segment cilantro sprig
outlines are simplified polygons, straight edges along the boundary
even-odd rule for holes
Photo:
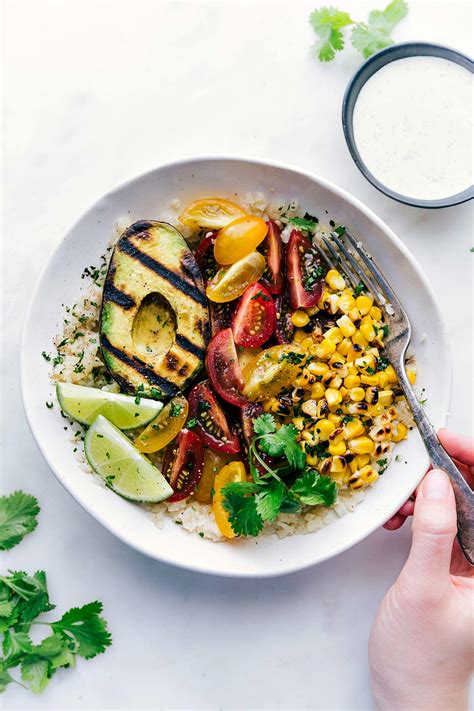
[[[355,22],[347,12],[340,11],[333,7],[323,7],[313,11],[310,16],[310,23],[317,36],[315,51],[320,61],[330,62],[334,59],[336,52],[341,51],[345,45],[343,29],[348,26],[352,26],[350,39],[352,46],[366,58],[378,51],[394,43],[390,35],[394,28],[408,14],[408,7],[405,0],[394,0],[383,10],[373,10],[369,15],[367,22]]]
[[[267,412],[254,419],[253,427],[255,435],[248,450],[249,466],[253,482],[233,482],[223,488],[223,505],[229,515],[230,524],[237,535],[248,536],[257,536],[261,531],[265,523],[273,521],[280,512],[297,513],[304,506],[323,505],[329,507],[333,505],[337,497],[337,487],[331,478],[320,474],[315,470],[307,467],[305,454],[297,442],[298,430],[292,425],[281,425],[278,429],[274,417]],[[295,480],[290,487],[282,478],[291,474]],[[263,456],[271,457],[271,465]],[[274,459],[279,460],[278,464],[274,464]]]
[[[0,550],[9,550],[23,540],[24,536],[33,531],[37,525],[37,516],[40,510],[37,499],[33,496],[20,491],[16,491],[9,495],[0,497]]]

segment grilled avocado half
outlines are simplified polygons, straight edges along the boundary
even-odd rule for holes
[[[163,399],[168,399],[187,386],[204,364],[205,350],[209,337],[209,323],[207,302],[202,277],[198,266],[182,235],[171,224],[155,221],[141,221],[133,224],[123,233],[114,248],[104,286],[100,323],[100,339],[103,358],[111,374],[124,391],[158,397],[157,390]]]

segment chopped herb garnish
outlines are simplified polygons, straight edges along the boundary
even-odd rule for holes
[[[197,424],[197,419],[195,418],[191,418],[187,421],[186,426],[189,429],[193,429]]]
[[[294,365],[298,365],[305,359],[306,355],[291,351],[286,353],[282,353],[279,358],[279,362],[285,361],[285,360],[289,363]]]
[[[354,295],[357,296],[361,295],[363,292],[367,292],[367,288],[361,280],[356,286],[354,289]]]
[[[268,301],[267,302],[272,300],[271,297],[270,297],[265,294],[260,290],[255,294],[255,295],[251,297],[251,300],[256,300],[260,298],[264,301]]]
[[[42,351],[41,355],[47,362],[51,361],[51,357],[46,351]]]
[[[183,406],[179,403],[171,403],[170,410],[170,416],[173,417],[177,417],[182,412]]]
[[[379,472],[380,475],[383,474],[386,469],[388,465],[388,459],[386,458],[384,458],[376,461],[377,465],[380,467]]]
[[[317,224],[313,219],[309,219],[296,217],[290,217],[288,220],[289,223],[300,229],[304,231],[309,231],[314,232],[316,228]]]
[[[48,409],[52,409],[53,407],[53,402],[50,402],[46,401],[46,406]]]

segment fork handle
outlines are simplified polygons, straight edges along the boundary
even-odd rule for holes
[[[433,466],[443,470],[450,478],[455,497],[457,512],[458,540],[465,556],[471,565],[474,565],[474,494],[461,473],[440,443],[433,427],[423,408],[420,404],[406,375],[404,365],[396,367],[399,380],[428,453]]]

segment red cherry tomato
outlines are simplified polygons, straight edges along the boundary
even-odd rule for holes
[[[311,243],[309,237],[294,229],[288,242],[286,264],[290,304],[293,309],[314,307],[320,299],[323,292],[324,279],[322,278],[324,273],[322,262],[320,257]]]
[[[242,392],[244,384],[231,329],[227,328],[214,336],[209,344],[206,357],[206,368],[212,385],[216,391],[223,399],[232,404],[238,406],[243,406],[247,401]]]
[[[278,344],[284,344],[289,343],[292,341],[295,329],[291,319],[292,313],[287,294],[283,293],[275,298],[276,320],[275,336]]]
[[[276,312],[273,300],[267,289],[258,282],[248,287],[240,300],[232,320],[232,331],[235,343],[240,346],[251,348],[259,347],[266,342],[275,330]]]
[[[232,317],[236,306],[231,302],[219,303],[209,302],[208,301],[211,329],[211,336],[215,336],[220,332],[230,327],[232,322]]]
[[[267,262],[267,266],[265,271],[260,280],[260,281],[271,294],[280,294],[283,290],[285,281],[284,274],[284,247],[281,238],[281,230],[273,221],[267,222],[268,232],[259,249],[265,257]]]
[[[208,231],[199,244],[195,252],[195,258],[201,270],[204,282],[206,286],[216,274],[220,267],[215,260],[213,247],[218,233],[214,231]]]
[[[231,454],[240,451],[240,444],[237,435],[231,430],[226,417],[208,381],[203,381],[192,388],[189,394],[189,410],[190,418],[196,421],[196,431],[204,445],[214,450]]]
[[[187,429],[183,429],[175,441],[170,444],[166,450],[163,462],[163,474],[169,482],[174,492],[166,501],[175,502],[186,498],[192,494],[196,488],[202,475],[204,458],[204,452],[201,440],[195,433]]]

